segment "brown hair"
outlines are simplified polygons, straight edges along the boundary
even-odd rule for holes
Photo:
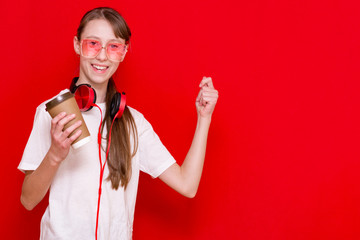
[[[111,8],[105,7],[99,7],[101,8],[96,8],[89,11],[84,15],[80,22],[79,26],[77,30],[77,37],[80,41],[81,35],[84,29],[88,22],[92,20],[99,19],[103,19],[109,22],[113,29],[114,33],[115,36],[124,39],[127,45],[129,43],[131,35],[131,33],[130,29],[122,16],[115,10]]]
[[[128,107],[126,106],[123,114],[120,119],[118,117],[115,121],[112,129],[111,140],[109,155],[107,162],[109,170],[109,175],[107,179],[111,181],[113,189],[118,189],[119,185],[120,185],[126,189],[131,177],[131,161],[137,150],[138,145],[137,130],[134,119]],[[97,19],[103,19],[109,22],[113,28],[114,34],[116,37],[124,39],[127,45],[128,44],[131,36],[131,32],[127,24],[121,15],[115,9],[104,7],[96,8],[87,12],[83,17],[77,30],[77,36],[80,41],[81,35],[88,22]],[[112,119],[110,115],[111,100],[117,91],[113,78],[110,78],[107,89],[105,118],[101,130],[102,133],[106,125],[107,133],[106,139],[109,139],[109,136]],[[131,142],[133,142],[133,147],[131,150]],[[107,150],[107,146],[102,148]]]

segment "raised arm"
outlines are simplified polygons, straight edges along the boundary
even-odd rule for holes
[[[51,124],[51,140],[52,142],[50,148],[39,167],[34,171],[27,171],[25,172],[20,201],[27,210],[32,210],[45,196],[50,186],[60,164],[64,160],[68,154],[71,143],[79,137],[81,133],[81,130],[77,130],[69,139],[69,135],[81,125],[81,120],[75,123],[64,131],[63,130],[65,124],[74,119],[75,115],[66,115],[65,113],[61,113],[53,118]]]
[[[169,186],[183,195],[191,198],[195,196],[197,191],[202,173],[204,163],[208,133],[211,121],[212,114],[214,110],[218,97],[218,91],[213,87],[212,78],[204,77],[199,86],[200,90],[196,100],[196,106],[198,117],[196,128],[192,143],[183,163],[181,166],[175,163],[161,174],[159,178]]]

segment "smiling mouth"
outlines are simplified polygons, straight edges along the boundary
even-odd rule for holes
[[[101,66],[93,64],[90,65],[94,68],[94,69],[99,71],[103,71],[109,68],[108,66]]]

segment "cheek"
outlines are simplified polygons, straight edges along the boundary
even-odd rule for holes
[[[87,59],[83,59],[80,55],[80,60],[79,65],[80,69],[79,70],[83,73],[89,73],[91,70],[91,65]]]
[[[81,56],[80,57],[80,66],[84,67],[88,65],[88,61]]]
[[[114,73],[117,69],[119,65],[119,63],[116,63],[112,64],[112,71],[114,71]]]

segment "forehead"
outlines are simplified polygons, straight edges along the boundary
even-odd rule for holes
[[[113,29],[111,25],[107,20],[101,19],[96,19],[88,22],[84,28],[84,29],[81,35],[81,39],[88,38],[95,38],[101,40],[102,42],[106,42],[112,40],[117,40],[125,44],[125,40],[121,38],[116,37],[114,33]]]

